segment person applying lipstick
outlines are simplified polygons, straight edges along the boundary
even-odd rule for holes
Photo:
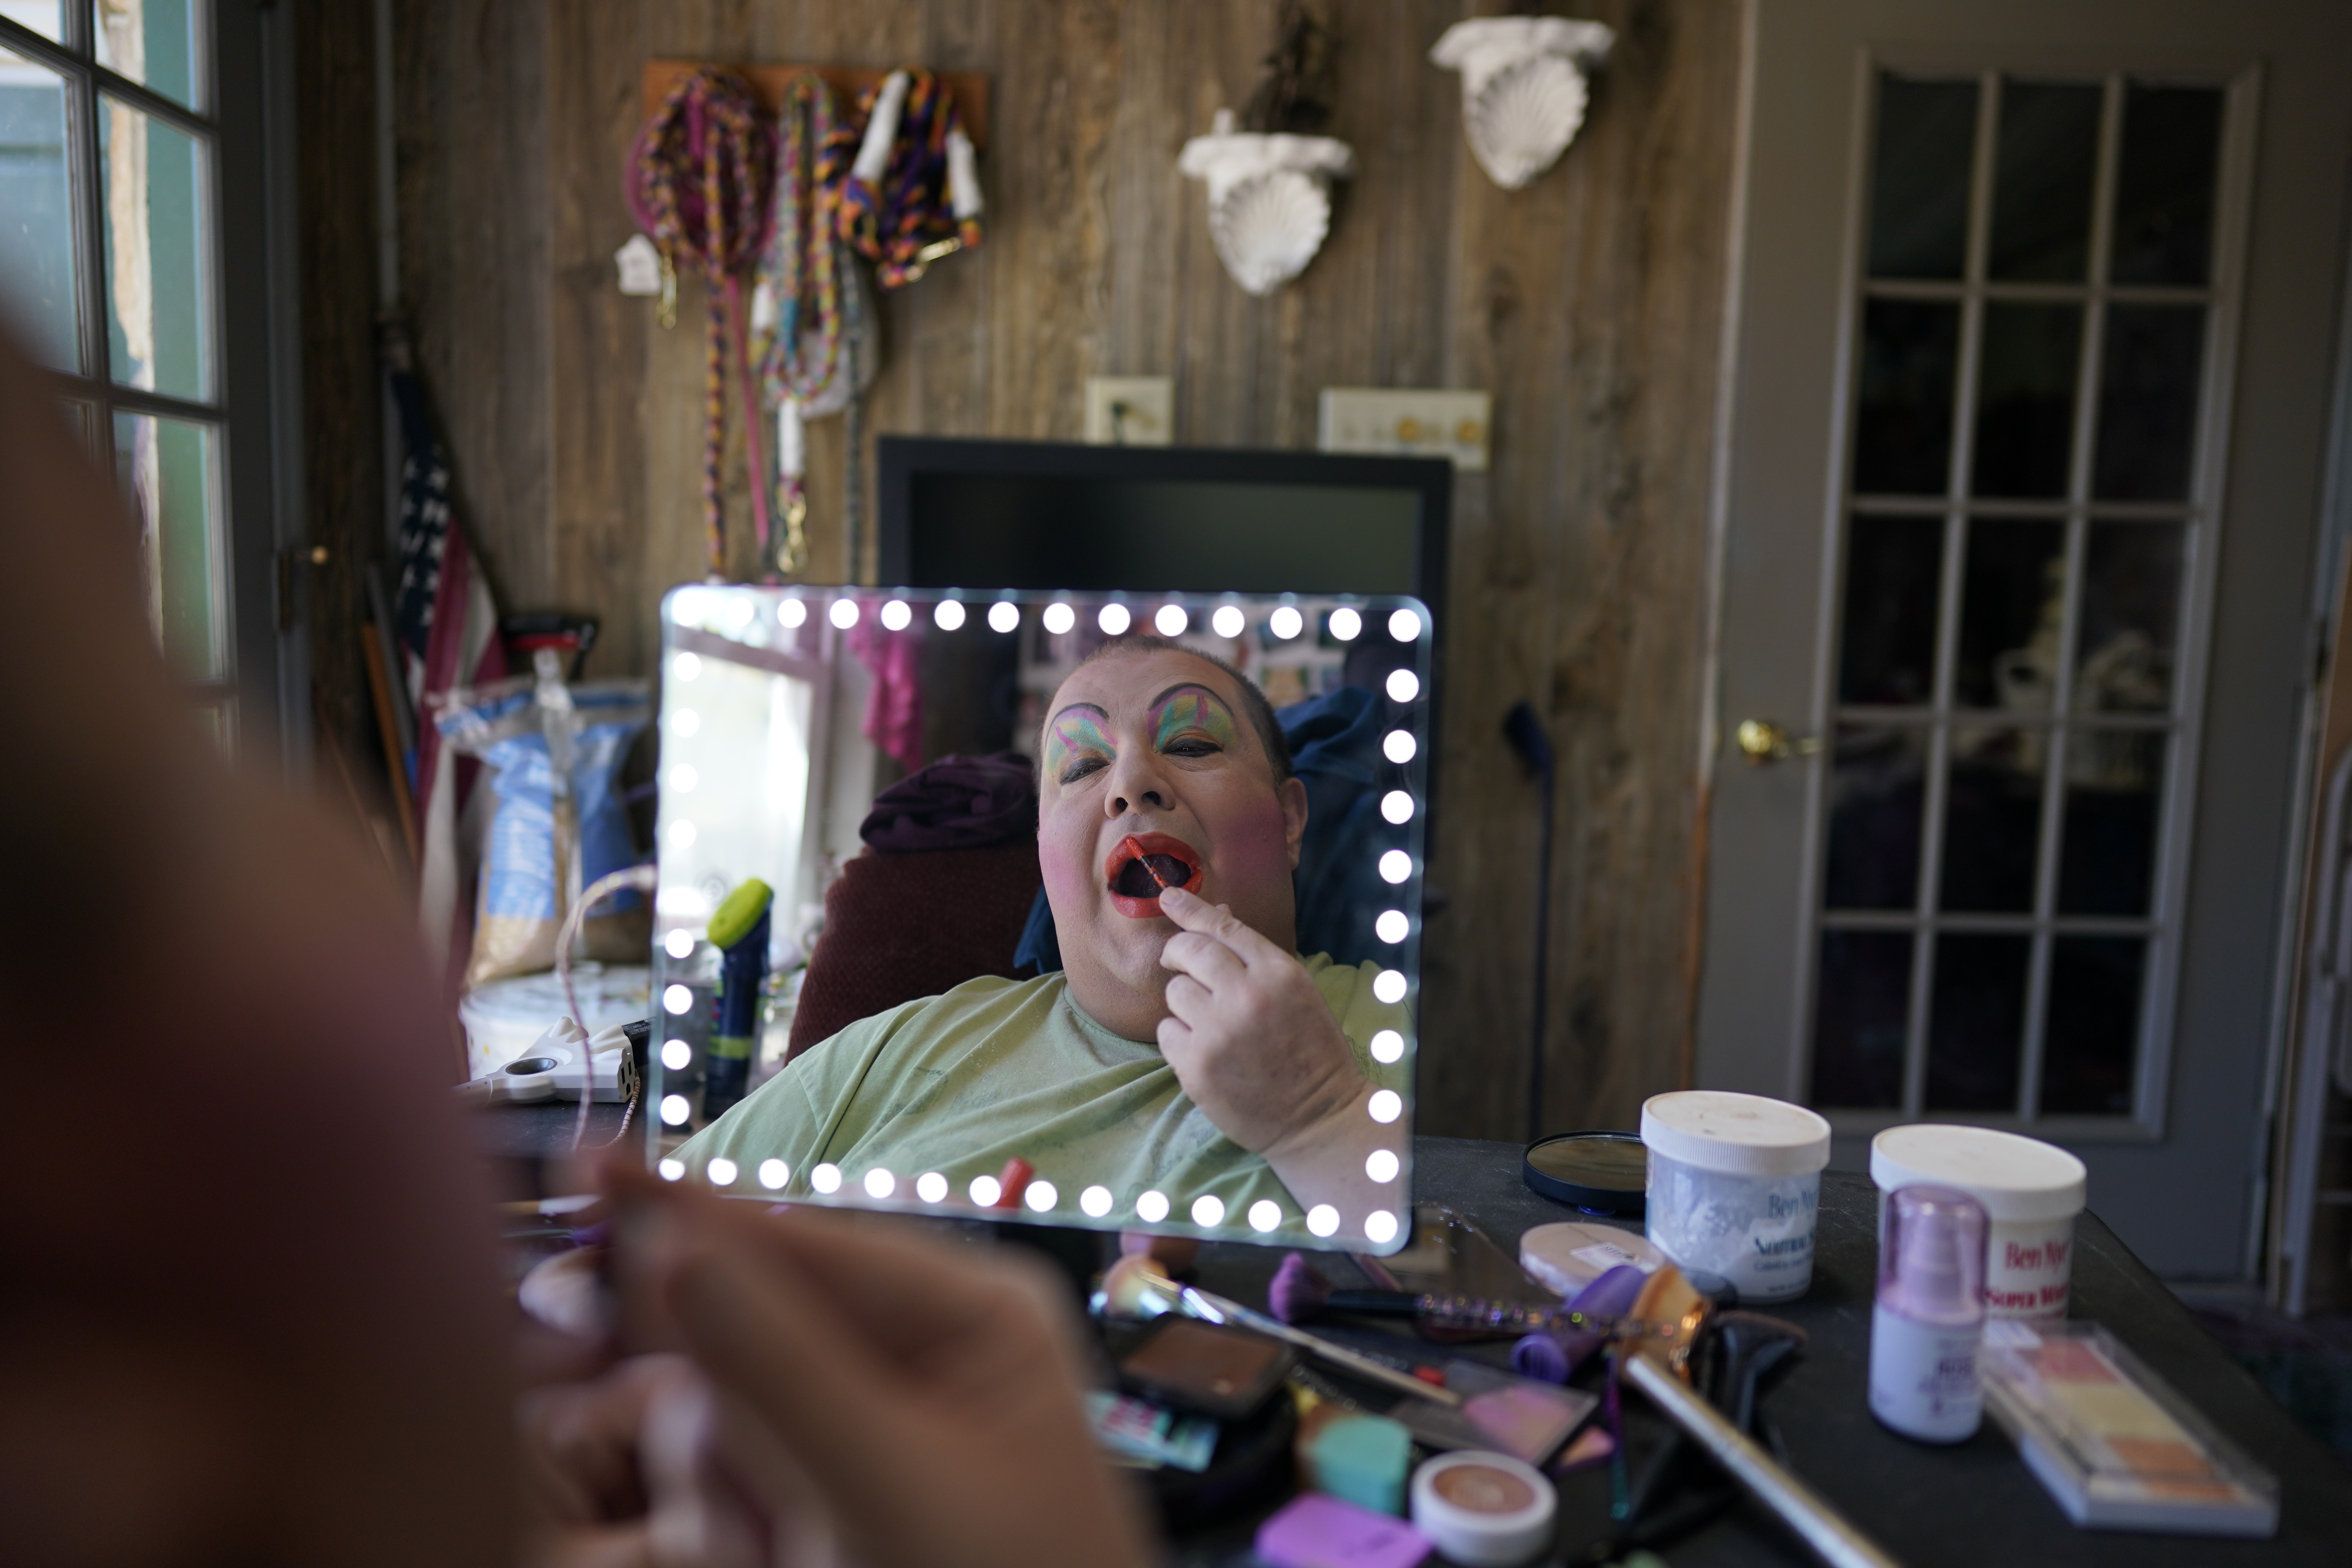
[[[723,1156],[743,1170],[780,1158],[800,1193],[819,1163],[858,1183],[877,1168],[900,1185],[939,1171],[958,1194],[1017,1154],[1071,1205],[1090,1186],[1111,1194],[1110,1219],[1131,1218],[1144,1192],[1162,1193],[1181,1217],[1198,1196],[1215,1196],[1232,1221],[1270,1199],[1292,1233],[1321,1205],[1335,1210],[1345,1236],[1401,1195],[1367,1174],[1376,1149],[1402,1152],[1401,1124],[1374,1121],[1368,1108],[1379,1089],[1409,1090],[1404,1066],[1375,1062],[1366,1047],[1381,1028],[1410,1029],[1404,1010],[1372,996],[1376,968],[1298,953],[1293,878],[1309,808],[1269,705],[1252,682],[1220,661],[1157,637],[1108,643],[1064,680],[1040,735],[1038,855],[1065,968],[1024,982],[986,976],[855,1024],[809,1051],[678,1152],[691,1173]]]

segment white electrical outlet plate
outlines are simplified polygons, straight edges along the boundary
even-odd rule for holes
[[[1323,451],[1446,458],[1464,471],[1484,471],[1488,468],[1491,398],[1487,393],[1450,389],[1411,389],[1327,387],[1320,393],[1318,446]]]
[[[1166,446],[1171,444],[1173,430],[1173,384],[1171,377],[1157,376],[1088,377],[1086,384],[1084,437],[1086,443],[1136,446]]]

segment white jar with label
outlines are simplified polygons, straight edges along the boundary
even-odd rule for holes
[[[1815,1112],[1784,1101],[1732,1091],[1685,1090],[1652,1097],[1643,1106],[1640,1133],[1650,1152],[1645,1215],[1647,1237],[1685,1271],[1719,1275],[1737,1289],[1743,1304],[1792,1300],[1810,1288],[1822,1171],[1829,1161],[1831,1129]]]
[[[1884,1130],[1872,1142],[1871,1174],[1882,1195],[1913,1184],[1956,1188],[1981,1204],[1989,1221],[1984,1292],[1988,1316],[1993,1320],[2056,1321],[2067,1316],[2075,1217],[2085,1205],[2087,1170],[2076,1156],[2041,1141],[1992,1129],[1943,1124],[1916,1124]]]

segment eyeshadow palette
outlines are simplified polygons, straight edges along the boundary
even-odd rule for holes
[[[2277,1479],[2245,1457],[2106,1330],[2095,1323],[2033,1324],[1998,1320],[1987,1325],[1982,1363],[1988,1409],[2018,1443],[2021,1456],[2077,1526],[2267,1539],[2277,1531]]]
[[[1229,1420],[1248,1416],[1264,1403],[1297,1363],[1297,1352],[1286,1344],[1244,1330],[1186,1318],[1164,1318],[1118,1361],[1122,1384],[1154,1401]]]

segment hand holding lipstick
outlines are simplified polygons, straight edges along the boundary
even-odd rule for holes
[[[1160,895],[1160,911],[1181,929],[1167,942],[1160,963],[1174,973],[1165,992],[1170,1016],[1160,1024],[1157,1039],[1185,1092],[1229,1139],[1265,1158],[1303,1206],[1331,1202],[1345,1214],[1360,1214],[1380,1201],[1364,1173],[1365,1157],[1393,1136],[1365,1110],[1372,1089],[1359,1073],[1353,1049],[1303,963],[1224,909],[1172,886]]]

